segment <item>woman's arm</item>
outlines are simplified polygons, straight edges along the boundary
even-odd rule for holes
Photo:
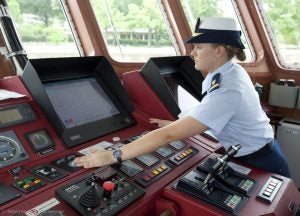
[[[157,124],[159,128],[160,127],[163,127],[172,123],[174,121],[160,119],[154,118],[150,118],[149,121],[151,123]]]
[[[152,152],[156,149],[168,143],[176,140],[180,140],[206,131],[208,127],[191,117],[185,117],[156,130],[150,132],[146,134],[140,138],[128,144],[121,147],[122,155],[122,160],[126,160],[131,159],[144,154]],[[86,168],[95,167],[101,167],[101,166],[113,164],[117,162],[115,158],[113,158],[111,151],[103,150],[98,150],[86,156],[80,157],[75,159],[74,162],[77,166],[82,166]]]

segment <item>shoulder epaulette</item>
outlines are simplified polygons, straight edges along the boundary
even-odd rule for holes
[[[209,87],[208,92],[211,92],[219,88],[220,86],[220,73],[215,74],[212,78],[210,88]]]

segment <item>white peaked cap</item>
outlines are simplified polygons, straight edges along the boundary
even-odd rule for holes
[[[198,18],[193,37],[189,38],[185,43],[212,43],[228,45],[234,46],[243,49],[245,48],[240,39],[241,33],[240,29],[236,22],[233,18],[223,17],[211,17],[201,20]]]
[[[206,29],[223,30],[240,31],[240,29],[236,22],[233,18],[225,17],[208,17],[210,18],[203,19],[198,27],[202,29]]]

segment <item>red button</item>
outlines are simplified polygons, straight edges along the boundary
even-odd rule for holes
[[[115,188],[115,184],[114,183],[110,181],[107,181],[103,183],[103,187],[105,191],[111,191]]]
[[[148,175],[147,175],[142,178],[146,181],[150,181],[151,179],[152,178]]]

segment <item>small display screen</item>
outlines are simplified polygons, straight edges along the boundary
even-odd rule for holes
[[[165,157],[165,158],[174,153],[174,151],[168,147],[167,146],[163,146],[159,148],[154,151],[156,152],[163,157]]]
[[[159,160],[158,158],[151,154],[146,154],[144,155],[138,156],[137,159],[145,165],[149,167],[158,162]]]
[[[70,128],[103,119],[114,116],[121,113],[94,77],[88,78],[81,79],[62,81],[56,82],[44,83],[44,86],[52,104],[57,114],[62,122],[66,128]]]
[[[26,136],[29,142],[33,148],[35,152],[37,152],[43,150],[48,149],[51,147],[55,146],[55,144],[52,139],[51,139],[49,134],[48,134],[46,130],[42,129],[43,130],[36,131],[26,134]]]
[[[13,109],[12,109],[0,111],[0,123],[6,123],[22,120],[23,118],[23,117],[17,108]]]
[[[132,177],[143,171],[143,168],[138,165],[132,161],[130,160],[125,160],[127,161],[123,161],[120,165],[119,169],[124,173],[130,177]]]

